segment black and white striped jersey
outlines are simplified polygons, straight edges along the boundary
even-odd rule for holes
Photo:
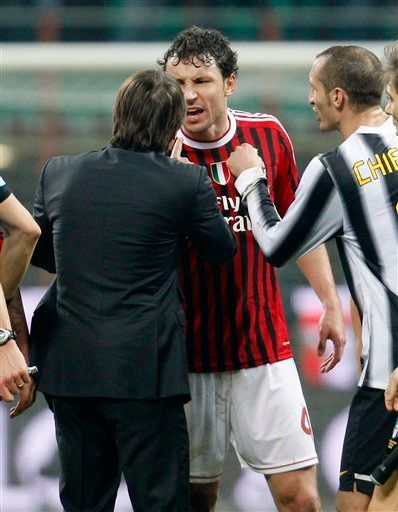
[[[337,148],[312,160],[305,171],[296,193],[296,197],[283,219],[280,218],[272,202],[258,169],[250,169],[241,174],[236,182],[236,187],[242,196],[247,195],[248,208],[254,235],[269,262],[277,266],[283,265],[288,260],[298,258],[331,238],[336,238],[349,287],[362,317],[362,334],[364,367],[359,384],[382,389],[386,387],[390,373],[398,364],[398,139],[393,123],[390,119],[379,127],[362,126]]]

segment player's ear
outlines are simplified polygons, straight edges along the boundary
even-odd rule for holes
[[[344,104],[347,99],[347,95],[343,88],[336,87],[332,92],[332,99],[333,103],[338,110],[341,110],[344,105]]]
[[[229,96],[232,95],[235,89],[237,84],[237,80],[236,75],[232,74],[230,76],[226,78],[224,82],[225,96]]]

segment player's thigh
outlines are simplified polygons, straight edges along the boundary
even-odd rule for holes
[[[201,373],[189,375],[190,382],[191,400],[185,407],[190,445],[190,481],[197,484],[216,482],[221,476],[223,469],[223,465],[229,445],[230,433],[230,391],[231,372],[223,372],[221,373]]]
[[[370,496],[361,492],[357,491],[354,484],[354,491],[343,491],[339,490],[336,497],[336,508],[337,512],[367,512],[370,500]]]
[[[233,437],[232,441],[241,460],[254,470],[267,475],[286,472],[314,465],[318,462],[313,439],[311,425],[299,378],[293,359],[245,370],[240,370],[233,381],[232,392],[231,421]]]

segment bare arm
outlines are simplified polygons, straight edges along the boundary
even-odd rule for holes
[[[19,201],[12,194],[0,204],[0,223],[6,231],[6,235],[0,255],[0,281],[3,287],[4,296],[7,300],[12,297],[20,282],[26,270],[32,255],[37,240],[40,235],[40,228],[29,213]]]
[[[391,373],[388,385],[385,391],[385,403],[387,410],[392,411],[398,411],[398,367]]]
[[[324,373],[330,371],[341,360],[345,344],[345,338],[344,323],[340,301],[338,297],[328,255],[325,247],[322,245],[299,259],[297,262],[300,268],[321,301],[324,309],[324,313],[321,317],[319,325],[319,333],[318,356],[322,356],[325,352],[327,339],[329,339],[333,342],[334,350],[324,361],[321,366],[321,372]]]
[[[11,324],[13,329],[17,334],[17,344],[25,359],[28,364],[29,360],[29,354],[28,337],[29,333],[24,310],[21,294],[19,288],[14,294],[8,305],[8,312]]]
[[[11,324],[17,335],[17,344],[24,357],[27,365],[29,361],[29,347],[28,343],[29,335],[21,294],[19,288],[14,294],[8,306],[8,310]],[[21,392],[19,401],[10,411],[10,417],[13,418],[17,416],[30,407],[35,402],[36,394],[36,382],[32,377],[29,383],[25,384]]]
[[[362,348],[362,327],[359,312],[352,298],[350,300],[350,304],[351,320],[356,342],[356,346],[357,368],[359,377],[360,377],[362,370],[361,358]]]
[[[20,386],[25,383],[29,383],[30,379],[27,370],[27,365],[23,355],[17,345],[16,341],[11,339],[0,347],[0,395],[2,400],[9,402],[13,400],[15,396],[21,392]],[[0,327],[11,329],[11,323],[8,312],[2,288],[0,283]]]

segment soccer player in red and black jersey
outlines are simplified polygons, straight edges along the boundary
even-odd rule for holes
[[[187,113],[171,156],[206,166],[216,191],[220,208],[238,240],[239,250],[232,262],[223,268],[208,264],[191,248],[183,258],[181,284],[186,303],[188,352],[192,400],[187,409],[190,440],[191,511],[213,511],[217,498],[218,485],[229,443],[233,443],[241,463],[265,475],[279,511],[319,511],[319,500],[316,485],[316,455],[308,413],[294,362],[275,271],[266,261],[253,237],[249,219],[234,188],[234,181],[225,163],[232,150],[245,141],[258,148],[259,154],[269,170],[271,194],[282,216],[294,198],[298,177],[292,146],[286,131],[274,116],[229,110],[227,103],[237,84],[237,56],[224,36],[216,30],[192,27],[177,35],[159,64],[178,80],[185,95]],[[321,365],[321,371],[329,371],[340,360],[345,342],[342,315],[326,251],[323,247],[303,257],[298,264],[325,306],[320,325],[319,355],[324,354],[327,338],[333,339],[334,349]]]

